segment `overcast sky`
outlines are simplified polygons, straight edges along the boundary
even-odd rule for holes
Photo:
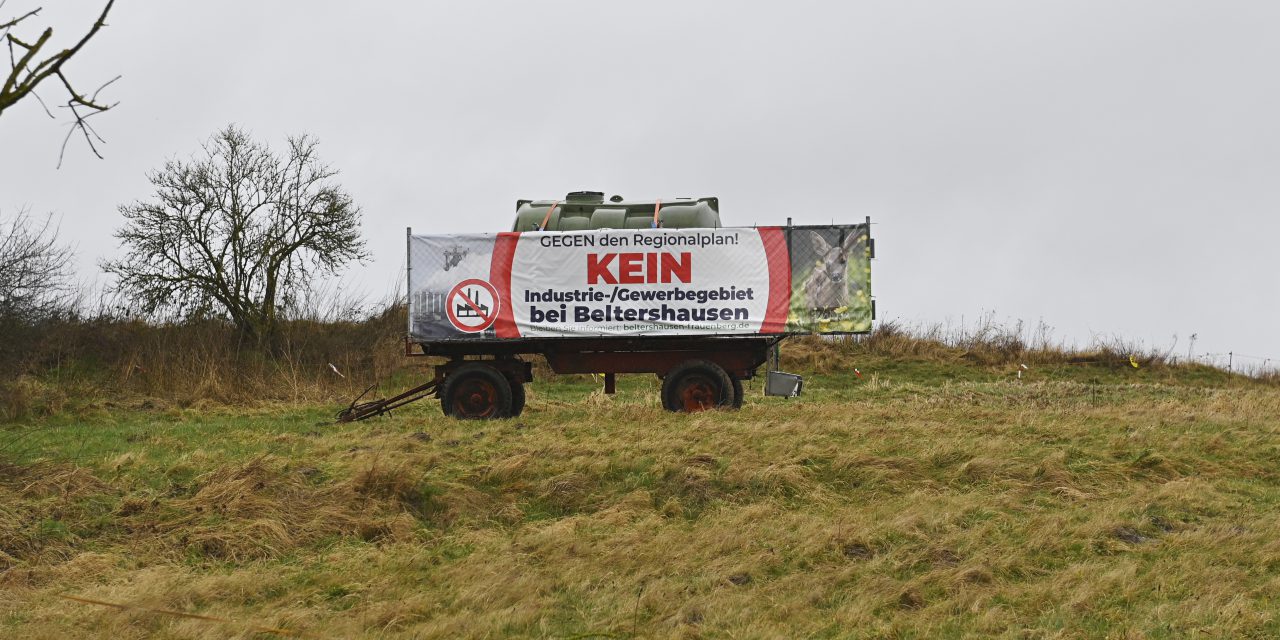
[[[0,215],[25,207],[61,218],[63,237],[75,246],[83,278],[93,279],[99,259],[116,254],[117,205],[150,195],[145,175],[169,157],[190,155],[216,129],[234,121],[274,145],[292,133],[311,132],[360,206],[373,261],[348,273],[352,286],[377,296],[393,288],[404,264],[404,232],[483,232],[509,229],[516,198],[558,198],[569,190],[590,189],[637,198],[717,195],[724,224],[856,222],[872,216],[878,251],[872,280],[881,319],[959,324],[985,314],[1054,326],[1057,337],[1086,345],[1095,335],[1139,341],[1186,355],[1190,333],[1199,333],[1195,351],[1280,356],[1280,1],[1237,1],[729,2],[163,2],[118,1],[106,28],[68,68],[84,89],[123,74],[107,93],[120,107],[97,118],[105,161],[73,142],[61,170],[55,168],[64,127],[28,100],[0,118]],[[101,3],[77,0],[44,11],[63,43],[88,28]],[[2,14],[23,13],[36,3],[10,0]]]

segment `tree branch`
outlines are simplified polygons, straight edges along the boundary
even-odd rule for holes
[[[105,142],[88,123],[88,117],[113,109],[118,103],[107,104],[99,101],[98,96],[103,89],[118,80],[119,76],[103,84],[89,96],[77,91],[63,70],[63,66],[84,48],[87,43],[106,25],[106,19],[116,0],[107,0],[101,13],[91,27],[73,46],[53,54],[38,62],[34,62],[54,33],[52,27],[46,28],[37,40],[30,44],[10,33],[13,27],[39,13],[39,8],[0,25],[10,53],[10,70],[0,88],[0,116],[8,108],[35,92],[36,88],[46,79],[57,76],[69,96],[66,105],[73,115],[72,131],[80,130],[94,155],[102,158],[93,140]],[[63,143],[59,156],[59,167],[65,153],[66,142],[71,138],[70,131]],[[15,46],[25,51],[20,57],[15,58],[14,51]]]
[[[0,29],[7,31],[14,26],[28,18],[37,15],[43,8],[38,7],[30,11],[26,14],[10,20],[10,21],[0,25]],[[1,8],[4,3],[0,3]]]

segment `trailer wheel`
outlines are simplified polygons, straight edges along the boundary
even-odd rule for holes
[[[736,377],[732,377],[733,397],[732,408],[736,410],[742,407],[744,400],[745,393],[742,380]]]
[[[668,372],[663,380],[662,391],[663,406],[668,410],[676,412],[692,412],[721,407],[732,407],[735,398],[733,381],[726,371],[717,364],[703,360],[690,360],[679,364]]]
[[[489,365],[479,363],[470,363],[460,367],[446,376],[440,394],[443,412],[447,415],[461,419],[495,419],[509,417],[513,408],[513,393],[511,385],[503,374]]]
[[[521,415],[525,406],[526,400],[526,391],[523,383],[508,378],[512,394],[512,401],[509,416],[513,418]]]

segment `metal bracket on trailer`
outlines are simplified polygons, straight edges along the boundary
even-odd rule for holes
[[[765,385],[765,396],[798,397],[801,393],[803,385],[803,379],[800,375],[777,371],[767,371]]]
[[[788,336],[784,336],[772,345],[772,366],[766,371],[764,392],[766,396],[797,397],[801,394],[804,379],[800,375],[783,372],[779,370],[780,364],[780,344]]]

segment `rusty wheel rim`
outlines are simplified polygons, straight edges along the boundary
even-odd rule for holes
[[[681,381],[677,391],[677,397],[682,410],[686,412],[697,412],[713,408],[719,404],[719,389],[710,379],[696,375],[692,375]]]
[[[488,380],[475,378],[463,381],[455,392],[453,405],[455,415],[466,418],[486,418],[491,417],[498,411],[498,392],[496,386]]]

